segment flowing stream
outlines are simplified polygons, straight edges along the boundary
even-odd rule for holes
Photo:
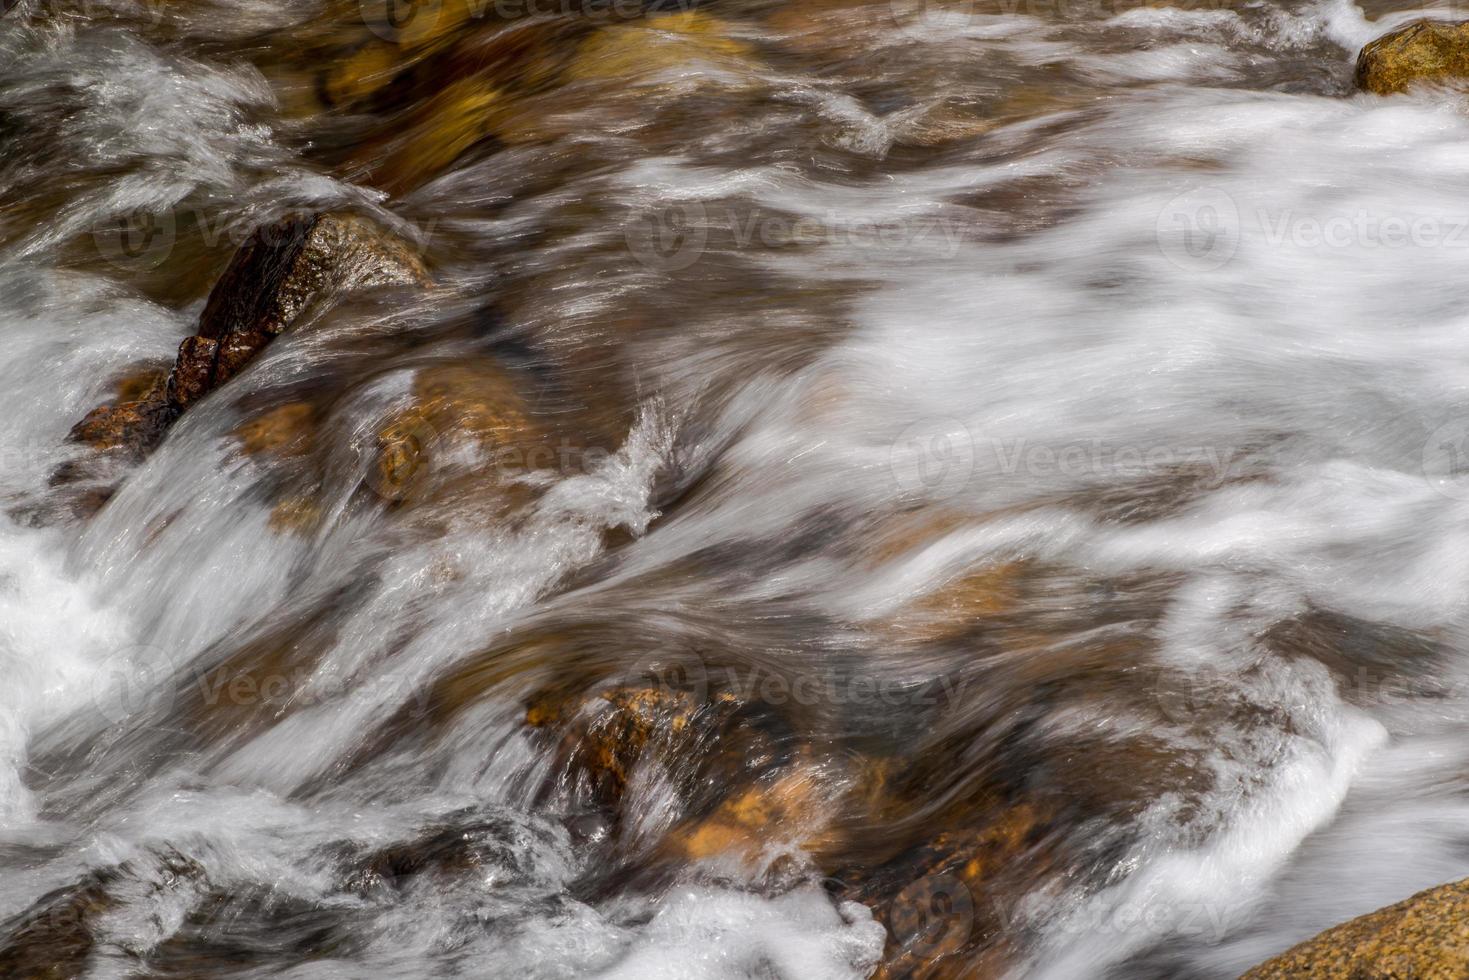
[[[716,0],[653,5],[267,0],[5,0],[0,9],[0,736],[0,963],[7,976],[234,978],[1228,978],[1325,928],[1469,872],[1469,331],[1469,101],[1447,89],[1382,98],[1353,92],[1352,63],[1362,43],[1424,11],[1324,2]],[[175,424],[156,453],[121,468],[101,509],[74,510],[55,475],[85,454],[67,432],[132,374],[168,367],[234,249],[257,227],[300,209],[355,211],[410,241],[438,285],[339,305],[297,326]],[[407,490],[374,477],[380,433],[428,391],[439,401],[417,443],[433,446]],[[472,430],[488,412],[517,431],[511,451],[489,454]]]

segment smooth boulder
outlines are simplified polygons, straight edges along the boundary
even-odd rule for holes
[[[1364,46],[1358,57],[1355,76],[1357,86],[1365,91],[1380,95],[1402,93],[1419,82],[1447,82],[1469,78],[1469,22],[1456,23],[1432,20],[1419,20],[1381,36]]]
[[[1469,976],[1469,879],[1429,889],[1396,904],[1336,926],[1249,971],[1241,980],[1327,980],[1333,978],[1398,978],[1420,980],[1444,980]]]

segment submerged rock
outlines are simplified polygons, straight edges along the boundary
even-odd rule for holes
[[[1381,95],[1401,93],[1417,82],[1441,82],[1469,78],[1469,22],[1457,23],[1421,19],[1367,43],[1359,54],[1356,69],[1356,83],[1362,90]]]
[[[1455,978],[1469,975],[1469,879],[1423,891],[1401,902],[1334,927],[1246,973],[1240,980],[1305,980],[1339,978]]]
[[[567,75],[573,81],[626,81],[655,73],[675,70],[685,72],[703,67],[738,71],[747,68],[754,56],[749,46],[730,36],[730,25],[698,11],[687,11],[662,15],[631,23],[600,28],[581,45]]]

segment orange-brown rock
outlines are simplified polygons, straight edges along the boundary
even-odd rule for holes
[[[353,53],[331,65],[321,79],[320,89],[325,102],[332,107],[350,106],[363,100],[384,88],[403,67],[405,60],[397,47],[389,43],[375,39]]]
[[[1399,903],[1336,926],[1247,972],[1240,980],[1457,980],[1469,975],[1469,880],[1427,889]]]
[[[279,501],[272,510],[268,523],[269,528],[279,534],[296,533],[309,533],[317,528],[322,518],[321,505],[309,495],[294,495]]]
[[[754,55],[750,46],[729,36],[729,24],[698,11],[687,11],[653,16],[632,22],[601,28],[582,43],[567,73],[571,81],[627,81],[658,72],[704,66],[738,70],[747,68]]]
[[[157,385],[137,399],[97,407],[74,426],[69,435],[70,439],[104,451],[114,451],[138,460],[154,446],[175,414],[168,405],[162,385]]]
[[[840,786],[827,779],[819,767],[803,760],[772,777],[763,777],[732,793],[707,817],[698,818],[676,829],[668,845],[683,861],[725,857],[753,863],[770,846],[798,846],[808,853],[819,853],[830,844],[825,838]]]
[[[288,402],[243,422],[233,430],[244,451],[251,455],[273,454],[283,456],[298,456],[304,454],[311,445],[316,415],[314,407],[308,402]]]
[[[526,103],[526,97],[553,87],[576,45],[573,26],[533,19],[509,24],[493,23],[462,32],[446,47],[424,56],[411,68],[400,73],[386,92],[411,108],[391,116],[391,126],[369,137],[341,166],[344,176],[401,195],[418,187],[445,170],[476,146],[526,142],[542,136],[544,111]]]
[[[492,514],[526,500],[528,488],[514,481],[525,469],[516,463],[528,458],[527,447],[535,445],[539,434],[511,377],[495,360],[484,358],[456,363],[428,365],[415,373],[411,401],[389,415],[377,432],[376,455],[367,475],[367,483],[384,499],[406,503],[461,501],[476,511],[489,507]],[[442,464],[458,445],[470,450],[479,463],[450,469]]]
[[[563,731],[559,752],[564,780],[578,797],[597,806],[615,807],[625,794],[631,773],[650,743],[660,739],[666,741],[686,731],[699,707],[690,693],[658,688],[615,688],[583,699],[563,700],[561,695],[547,694],[530,703],[525,720],[530,727]]]

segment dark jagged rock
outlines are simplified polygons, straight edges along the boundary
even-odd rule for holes
[[[310,306],[363,289],[396,285],[428,285],[430,281],[423,264],[403,242],[371,222],[351,214],[297,215],[261,229],[239,250],[210,295],[201,317],[197,335],[184,340],[168,388],[169,404],[180,413],[244,368],[273,338],[289,329]]]
[[[199,894],[205,886],[205,871],[196,861],[172,850],[151,860],[134,861],[90,872],[81,882],[49,892],[28,909],[0,926],[0,976],[28,980],[67,980],[84,975],[93,949],[106,940],[98,935],[98,922],[119,904],[113,890],[120,890],[134,901],[159,900],[170,892],[183,891]],[[116,948],[136,956],[146,950],[128,945]]]
[[[1455,23],[1431,20],[1419,20],[1379,37],[1364,46],[1358,57],[1355,76],[1357,85],[1362,90],[1380,95],[1401,93],[1417,82],[1442,82],[1469,79],[1469,22]]]
[[[196,334],[183,340],[168,379],[152,383],[141,394],[94,409],[71,430],[69,440],[96,449],[98,454],[66,464],[52,478],[53,485],[91,485],[81,509],[89,512],[106,500],[118,466],[140,461],[161,442],[168,428],[182,413],[237,374],[277,336],[290,329],[311,307],[321,308],[355,292],[382,287],[431,285],[426,267],[405,242],[374,223],[353,214],[296,214],[260,229],[238,251],[209,296]]]

